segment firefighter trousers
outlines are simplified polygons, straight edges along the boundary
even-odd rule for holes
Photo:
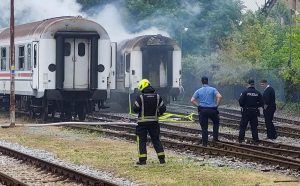
[[[147,151],[146,147],[147,141],[147,134],[149,133],[151,140],[158,157],[160,160],[165,158],[164,150],[160,140],[160,127],[158,123],[159,122],[148,122],[140,124],[140,122],[136,128],[137,141],[138,149],[139,162],[146,161],[147,159]]]

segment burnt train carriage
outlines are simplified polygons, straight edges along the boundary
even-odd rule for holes
[[[94,102],[107,99],[107,90],[109,86],[109,79],[112,56],[110,39],[105,29],[100,25],[92,21],[78,17],[59,17],[17,26],[15,28],[16,67],[15,89],[17,106],[31,111],[32,114],[40,114],[45,120],[50,113],[60,112],[62,117],[69,119],[71,118],[71,112],[77,114],[81,120],[85,118],[85,114],[90,110]],[[2,105],[7,105],[9,99],[10,89],[9,54],[9,44],[10,30],[7,28],[0,31],[1,68],[0,75],[0,93],[2,96]]]
[[[113,96],[122,98],[121,100],[125,100],[124,103],[128,105],[128,99],[123,99],[132,97],[137,93],[137,85],[140,80],[145,78],[150,80],[151,84],[160,95],[164,97],[165,101],[169,101],[171,97],[176,97],[180,93],[179,89],[181,85],[181,50],[180,48],[173,39],[159,35],[145,35],[121,42],[118,46],[118,52],[116,68],[117,72],[116,75],[116,90],[113,91]],[[126,93],[127,97],[123,97]]]

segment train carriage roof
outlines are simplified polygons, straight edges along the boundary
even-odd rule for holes
[[[106,31],[102,26],[97,23],[87,19],[85,19],[79,16],[78,17],[70,16],[66,16],[62,17],[57,17],[43,20],[15,26],[15,38],[28,38],[32,37],[52,39],[57,31],[94,31],[98,33],[101,39],[109,39],[108,33]],[[0,30],[0,40],[5,40],[9,39],[10,35],[10,27]]]
[[[173,50],[180,50],[180,48],[174,39],[160,35],[143,35],[145,36],[140,36],[127,40],[122,41],[118,46],[118,50],[121,51],[126,51],[139,50],[143,47],[148,46],[161,46],[163,45],[167,46],[171,46],[175,49]]]

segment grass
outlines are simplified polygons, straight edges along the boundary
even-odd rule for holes
[[[47,129],[35,128],[18,128],[0,129],[0,139],[4,139],[15,142],[34,148],[43,149],[54,153],[59,158],[77,164],[81,164],[88,165],[96,169],[112,172],[114,175],[124,177],[134,181],[142,185],[165,185],[169,186],[178,185],[227,185],[245,186],[260,185],[285,185],[281,183],[274,183],[275,180],[290,180],[295,178],[273,173],[265,173],[253,170],[245,169],[235,169],[227,167],[215,167],[206,165],[202,162],[186,156],[176,154],[170,151],[166,151],[167,157],[167,164],[163,166],[159,165],[153,149],[149,148],[147,166],[137,167],[133,165],[137,158],[136,144],[127,141],[104,138],[95,133],[90,133],[83,131],[72,130],[61,128],[48,127]],[[297,185],[294,182],[289,185]]]

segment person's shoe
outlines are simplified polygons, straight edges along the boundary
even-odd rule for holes
[[[203,143],[202,145],[203,147],[207,147],[207,143]]]
[[[166,163],[165,159],[159,159],[160,164],[165,164]]]
[[[257,145],[261,142],[258,140],[253,140],[253,144],[256,145]]]
[[[137,160],[136,165],[146,165],[146,161],[138,161]]]
[[[274,140],[277,139],[278,135],[277,137],[277,134],[272,137],[268,139]]]
[[[214,139],[211,141],[216,142],[220,142],[220,140],[218,139]]]
[[[240,144],[244,142],[244,140],[238,140],[238,144],[239,142]]]

